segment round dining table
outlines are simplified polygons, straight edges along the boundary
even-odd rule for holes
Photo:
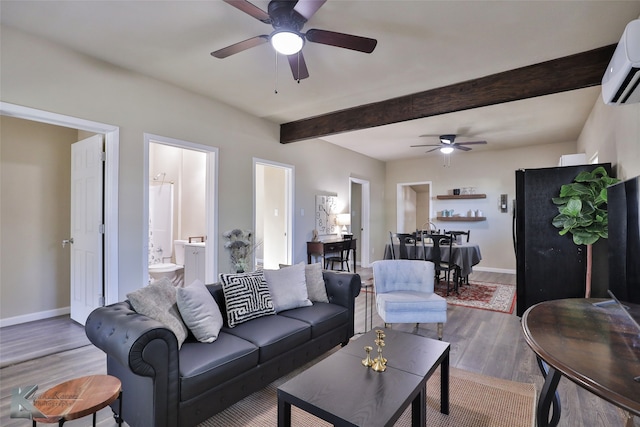
[[[482,259],[480,247],[476,244],[465,242],[463,243],[454,243],[451,252],[452,262],[459,267],[461,276],[465,277],[472,273],[474,265],[477,265]],[[426,259],[430,259],[434,244],[425,244],[423,251],[422,243],[418,242],[415,246],[411,244],[406,245],[409,259],[425,260],[424,251],[427,250]],[[448,247],[441,247],[441,253],[442,261],[449,262],[449,252]],[[392,259],[391,244],[386,243],[384,253],[384,259]],[[394,252],[397,256],[400,252],[399,243],[394,243]]]

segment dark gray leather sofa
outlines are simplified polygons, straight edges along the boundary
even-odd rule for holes
[[[123,387],[122,418],[131,426],[178,427],[193,426],[313,359],[339,344],[346,345],[354,333],[354,302],[362,287],[359,275],[339,272],[323,271],[329,302],[290,310],[248,321],[231,329],[225,325],[214,343],[202,343],[189,336],[179,351],[175,335],[161,323],[135,312],[127,301],[95,309],[86,320],[85,330],[90,341],[107,354],[107,373],[121,379]],[[219,305],[223,315],[226,313],[221,285],[215,284],[207,287]]]

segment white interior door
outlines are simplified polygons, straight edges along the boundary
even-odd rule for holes
[[[71,319],[83,325],[92,310],[102,305],[103,291],[103,237],[104,233],[103,218],[103,135],[96,135],[72,144],[71,155],[71,234],[69,241],[71,253],[70,259],[71,265],[70,283],[71,289]]]

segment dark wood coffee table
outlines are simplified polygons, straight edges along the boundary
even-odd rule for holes
[[[560,419],[560,403],[556,391],[560,378],[564,376],[579,386],[631,413],[640,416],[640,382],[633,379],[640,376],[640,335],[637,329],[617,305],[598,306],[593,303],[603,303],[603,299],[587,299],[573,298],[542,302],[529,308],[522,316],[522,326],[525,339],[537,356],[545,381],[538,400],[537,426],[557,426]],[[628,304],[633,316],[640,319],[640,305]]]
[[[441,366],[441,413],[449,414],[449,357],[450,347],[448,343],[412,334],[385,329],[385,345],[383,355],[388,359],[386,372],[377,372],[360,364],[366,355],[364,345],[373,346],[372,358],[376,355],[375,345],[376,331],[372,330],[340,350],[278,387],[278,427],[287,427],[291,426],[291,404],[337,426],[363,426],[367,425],[392,426],[411,403],[412,409],[412,426],[426,426],[426,382],[437,368]]]

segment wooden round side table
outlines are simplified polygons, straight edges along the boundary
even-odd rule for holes
[[[35,427],[37,422],[44,423],[57,423],[61,426],[67,421],[80,418],[93,413],[93,426],[96,427],[96,413],[119,398],[119,410],[117,420],[118,424],[122,424],[122,394],[121,383],[118,378],[108,375],[91,375],[70,380],[52,387],[37,397],[32,404],[46,417],[33,417],[33,426]]]

